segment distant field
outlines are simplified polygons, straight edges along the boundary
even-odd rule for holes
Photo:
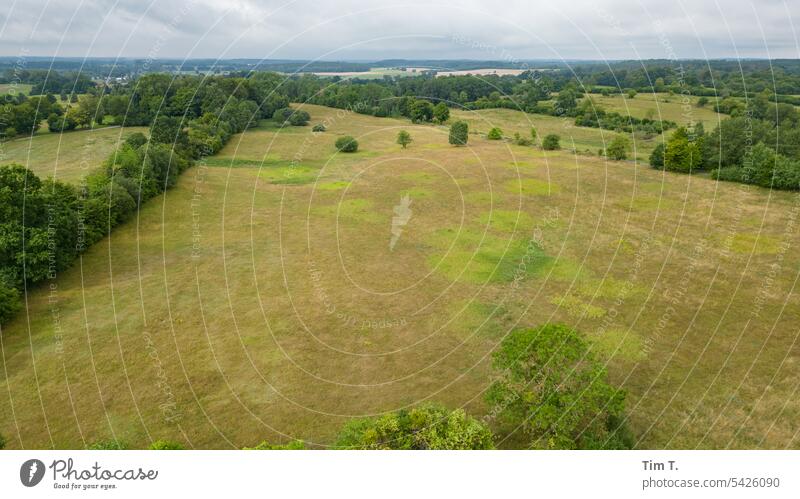
[[[5,94],[11,93],[22,94],[27,96],[32,88],[32,84],[24,84],[20,83],[16,84],[10,83],[2,83],[0,86],[0,95]]]
[[[228,448],[298,438],[326,447],[347,419],[434,400],[484,417],[483,393],[492,379],[490,353],[511,329],[558,321],[582,330],[608,368],[611,380],[628,391],[628,411],[638,448],[798,448],[800,342],[796,342],[800,299],[793,290],[800,235],[791,225],[796,195],[660,172],[629,162],[611,162],[566,152],[549,153],[471,134],[467,148],[448,145],[446,128],[372,117],[316,106],[302,106],[329,131],[313,135],[310,127],[260,127],[234,137],[220,153],[183,174],[174,190],[145,204],[137,219],[118,228],[49,285],[28,292],[28,310],[1,331],[0,428],[11,448],[73,448],[113,436],[139,448],[160,437],[198,448]],[[541,133],[559,130],[585,148],[601,144],[600,130],[562,127],[560,120],[504,110],[452,113],[482,132],[499,125],[506,134],[536,125]],[[408,195],[412,214],[394,246],[390,246],[395,208]],[[337,154],[332,143],[344,133],[357,137],[361,149],[355,154]],[[405,151],[394,142],[399,129],[408,129],[415,141]]]
[[[117,127],[108,127],[91,130],[81,130],[58,134],[41,131],[32,137],[15,139],[0,144],[0,165],[11,163],[18,163],[27,167],[43,178],[52,177],[65,182],[76,182],[101,164],[115,148],[118,143],[131,133],[148,131],[146,127],[129,127],[124,129]]]
[[[650,112],[652,118],[673,121],[680,124],[686,124],[691,121],[698,122],[703,122],[707,130],[713,129],[724,116],[715,112],[711,101],[703,107],[696,106],[698,97],[694,96],[670,95],[665,93],[651,94],[639,93],[633,99],[618,94],[613,96],[604,97],[600,94],[590,94],[595,104],[609,111],[615,111],[626,116],[630,115],[637,118],[646,118]],[[689,106],[684,106],[684,99],[689,99]]]
[[[496,126],[501,128],[505,136],[511,138],[515,131],[526,137],[530,136],[530,128],[535,127],[540,141],[546,134],[558,134],[561,138],[561,145],[563,149],[575,149],[582,153],[597,154],[598,149],[602,148],[616,136],[616,132],[595,128],[574,126],[574,118],[561,118],[547,115],[526,113],[510,109],[487,109],[474,111],[451,110],[451,119],[460,119],[469,123],[471,133],[477,133],[485,136],[491,128]],[[637,159],[646,162],[650,152],[661,139],[658,135],[647,140],[639,139],[635,141]]]
[[[478,76],[495,75],[502,76],[511,75],[515,76],[524,72],[526,70],[516,69],[508,69],[484,68],[482,69],[450,71],[441,71],[437,72],[437,76],[455,76],[474,75]]]

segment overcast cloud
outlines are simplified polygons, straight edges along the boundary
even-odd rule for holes
[[[124,0],[2,0],[5,6],[0,18],[0,55],[149,57],[164,58],[223,58],[350,59],[406,58],[450,59],[463,58],[518,60],[525,59],[622,59],[633,58],[800,57],[796,24],[800,15],[798,0],[640,1],[609,0],[587,1],[470,1],[435,2],[378,0],[367,1],[173,0],[146,1]]]

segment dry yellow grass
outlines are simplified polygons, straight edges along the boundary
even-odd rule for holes
[[[797,196],[685,176],[664,174],[632,163],[611,163],[563,152],[551,154],[471,135],[468,147],[449,147],[446,129],[351,114],[307,105],[313,123],[327,121],[329,132],[313,135],[310,128],[255,129],[232,139],[220,155],[185,173],[175,189],[145,205],[138,219],[119,228],[52,283],[29,292],[27,311],[1,332],[0,429],[12,447],[76,447],[113,435],[139,448],[160,437],[201,448],[225,448],[295,438],[326,446],[347,418],[389,411],[430,399],[485,415],[481,394],[491,381],[490,353],[509,330],[558,320],[584,331],[608,365],[612,381],[628,389],[630,419],[640,447],[798,447],[798,297],[792,289],[800,263]],[[358,137],[360,153],[334,154],[334,138],[345,133]],[[411,133],[415,141],[405,151],[393,142],[400,126]],[[392,220],[407,194],[411,215],[405,224]],[[496,125],[512,131],[519,123],[497,112]],[[402,229],[398,241],[390,248],[393,229]]]

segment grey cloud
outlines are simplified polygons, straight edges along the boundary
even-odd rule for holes
[[[5,56],[25,52],[31,55],[90,56],[145,56],[157,50],[157,57],[215,57],[364,59],[390,57],[423,58],[514,58],[663,58],[671,53],[684,58],[721,57],[800,57],[792,24],[798,21],[797,10],[784,1],[710,0],[665,2],[652,0],[540,1],[507,0],[503,2],[467,0],[445,2],[340,0],[335,2],[300,0],[269,1],[253,0],[161,0],[154,3],[131,0],[30,0],[11,4],[0,20],[0,42]]]

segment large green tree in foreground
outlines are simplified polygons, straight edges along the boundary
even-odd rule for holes
[[[633,441],[624,424],[625,393],[607,383],[605,367],[592,356],[587,344],[577,331],[563,325],[546,325],[538,328],[518,330],[509,335],[502,343],[494,358],[494,366],[501,375],[487,393],[487,399],[504,433],[521,431],[528,446],[532,448],[559,449],[610,449],[629,448]]]

